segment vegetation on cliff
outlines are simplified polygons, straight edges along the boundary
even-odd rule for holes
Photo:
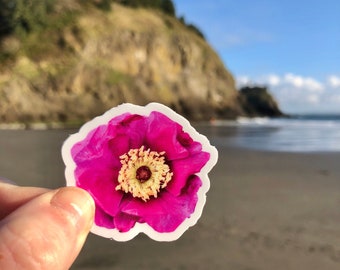
[[[53,21],[62,19],[59,12],[64,11],[69,12],[79,10],[92,5],[104,11],[112,11],[112,3],[118,3],[122,5],[134,8],[147,8],[161,11],[167,15],[174,17],[176,16],[175,6],[171,0],[91,0],[85,1],[75,0],[67,1],[45,0],[32,0],[28,1],[22,0],[0,0],[0,38],[7,35],[14,33],[22,35],[44,28],[48,28]],[[192,30],[202,37],[203,37],[203,33],[193,24],[186,24],[184,17],[178,18],[188,29]]]
[[[153,101],[157,101],[169,106],[188,117],[197,120],[216,118],[233,118],[247,113],[236,89],[233,77],[226,69],[218,56],[205,40],[198,29],[185,23],[184,18],[179,19],[175,18],[175,10],[171,1],[136,1],[93,0],[89,1],[73,0],[32,0],[27,2],[22,0],[11,1],[0,0],[1,7],[0,18],[1,22],[0,35],[0,122],[83,121],[93,117],[118,104],[128,102],[142,105]],[[150,6],[150,3],[158,3],[158,6]]]
[[[258,86],[249,86],[240,88],[240,101],[244,110],[247,115],[252,116],[267,116],[272,117],[283,116],[283,114],[279,108],[278,104],[273,98],[266,87]]]

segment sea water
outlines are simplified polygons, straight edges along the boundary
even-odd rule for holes
[[[340,151],[340,115],[296,115],[288,118],[240,118],[235,121],[217,121],[210,124],[216,128],[225,129],[224,133],[228,135],[223,139],[229,144],[253,149],[273,151],[300,152],[336,152]],[[220,129],[219,133],[223,133]]]

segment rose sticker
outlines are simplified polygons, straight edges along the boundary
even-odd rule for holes
[[[67,185],[80,187],[90,193],[96,203],[95,222],[91,231],[98,235],[120,241],[126,241],[131,239],[141,232],[158,241],[172,241],[177,239],[190,227],[196,224],[202,213],[210,183],[208,173],[216,163],[218,155],[215,147],[211,146],[207,138],[196,131],[187,120],[166,106],[156,103],[151,103],[144,107],[126,103],[113,108],[102,115],[84,124],[78,133],[71,135],[65,142],[62,148],[62,156],[66,166],[65,173]]]

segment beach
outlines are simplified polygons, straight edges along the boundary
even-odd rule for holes
[[[235,131],[232,127],[228,129],[197,128],[208,136],[219,151],[219,161],[210,174],[211,187],[207,195],[207,201],[201,219],[178,240],[173,242],[155,242],[143,234],[128,242],[116,242],[90,234],[80,255],[71,269],[217,269],[250,270],[271,269],[280,270],[299,269],[297,270],[321,269],[325,270],[340,269],[340,152],[323,152],[303,153],[253,150],[228,144],[228,136],[232,137]],[[20,131],[0,130],[0,175],[8,178],[22,185],[41,186],[51,188],[56,188],[64,185],[64,166],[61,159],[60,150],[62,143],[73,130]]]

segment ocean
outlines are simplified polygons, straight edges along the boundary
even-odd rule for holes
[[[268,151],[301,152],[340,152],[340,114],[337,115],[295,115],[288,118],[239,118],[235,121],[216,121],[210,124],[210,132],[215,133],[217,142],[216,143],[221,144],[234,145],[240,147]]]

